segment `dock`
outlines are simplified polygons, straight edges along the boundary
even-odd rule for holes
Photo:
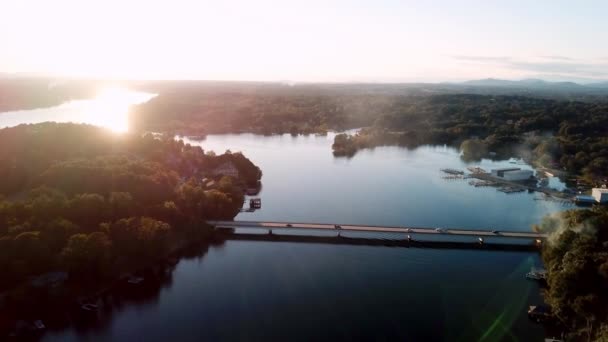
[[[464,175],[464,171],[450,168],[443,168],[439,170],[443,171],[442,172],[453,175]]]
[[[557,190],[543,187],[539,187],[533,184],[527,184],[518,182],[508,181],[491,175],[487,173],[471,173],[470,177],[478,179],[482,181],[491,182],[495,184],[502,185],[505,187],[508,187],[512,189],[519,189],[531,191],[540,192],[545,194],[551,196],[563,199],[570,199],[570,196],[568,196],[562,192]],[[514,190],[509,192],[515,192]]]

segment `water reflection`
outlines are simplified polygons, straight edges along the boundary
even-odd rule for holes
[[[130,310],[141,311],[154,311],[158,309],[159,302],[163,291],[170,291],[173,285],[173,274],[179,262],[183,260],[202,260],[209,250],[210,246],[220,248],[224,241],[215,241],[209,244],[196,244],[182,250],[176,255],[155,266],[135,272],[137,276],[144,279],[140,284],[130,284],[127,279],[120,280],[106,289],[88,298],[72,298],[68,300],[62,299],[60,306],[49,299],[48,308],[43,304],[27,309],[28,313],[8,312],[5,318],[15,316],[22,320],[28,316],[42,319],[47,329],[46,333],[42,335],[33,331],[26,326],[27,321],[17,321],[14,332],[19,339],[27,338],[35,340],[41,337],[45,340],[53,341],[78,340],[87,340],[93,338],[99,338],[109,331],[115,318]],[[88,283],[84,280],[82,284],[70,284],[68,288],[63,290],[69,292],[69,288],[83,288],[94,287],[94,282]],[[93,310],[83,310],[83,303],[92,305]]]

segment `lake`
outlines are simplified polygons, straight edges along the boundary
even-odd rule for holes
[[[32,124],[50,121],[62,122],[85,123],[105,127],[117,132],[124,132],[128,131],[128,114],[129,106],[145,102],[156,96],[155,94],[140,92],[118,87],[105,87],[100,89],[96,97],[89,100],[76,100],[67,102],[59,106],[29,110],[24,110],[5,112],[0,113],[0,128],[15,126],[24,123],[28,123]]]
[[[98,323],[46,333],[46,341],[106,340],[187,341],[231,341],[235,340],[294,341],[328,340],[489,341],[506,340],[541,341],[544,330],[527,319],[527,306],[541,301],[537,284],[526,280],[524,276],[531,266],[540,264],[538,253],[357,246],[228,240],[179,261],[166,280],[142,299],[124,298]],[[210,135],[203,141],[186,141],[220,153],[226,150],[241,151],[262,169],[262,209],[252,213],[240,213],[237,220],[261,220],[445,227],[467,227],[475,229],[506,229],[527,231],[545,215],[566,208],[557,203],[534,199],[540,195],[528,193],[505,194],[493,188],[474,188],[465,180],[444,180],[440,168],[463,168],[473,165],[489,169],[513,164],[488,160],[468,165],[460,160],[458,150],[444,146],[424,146],[414,149],[387,147],[361,151],[352,158],[335,158],[330,151],[334,136],[239,135]],[[0,127],[9,125],[4,116],[0,113]],[[551,181],[556,187],[563,186],[556,180]]]

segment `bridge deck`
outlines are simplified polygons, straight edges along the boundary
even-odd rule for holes
[[[519,238],[530,239],[543,239],[548,238],[546,234],[531,232],[501,230],[494,234],[491,230],[478,230],[455,228],[445,228],[443,233],[431,227],[399,227],[383,226],[353,225],[345,224],[340,226],[339,230],[346,231],[375,232],[418,234],[449,235],[458,236],[491,237]],[[226,228],[251,228],[274,229],[300,229],[323,230],[338,230],[334,224],[311,223],[275,222],[253,221],[208,221],[208,223],[219,229]]]
[[[393,240],[366,238],[356,238],[341,236],[324,236],[263,234],[235,233],[225,230],[220,233],[223,238],[227,240],[248,241],[283,242],[300,243],[315,243],[339,245],[374,246],[392,247],[415,248],[447,249],[489,251],[530,252],[538,251],[538,245],[534,243],[521,244],[505,243],[487,243],[481,244],[477,242],[438,241],[400,240]]]

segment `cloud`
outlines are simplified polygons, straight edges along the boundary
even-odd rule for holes
[[[515,62],[507,63],[506,67],[517,70],[547,73],[558,73],[588,77],[603,77],[608,76],[608,63],[584,63],[546,62],[516,61]]]
[[[486,56],[472,56],[460,55],[451,56],[451,57],[458,60],[474,62],[508,62],[512,60],[510,57],[506,57],[498,56],[500,57]]]
[[[557,55],[546,55],[544,56],[540,56],[541,58],[553,60],[568,61],[573,61],[576,59],[568,57]]]

